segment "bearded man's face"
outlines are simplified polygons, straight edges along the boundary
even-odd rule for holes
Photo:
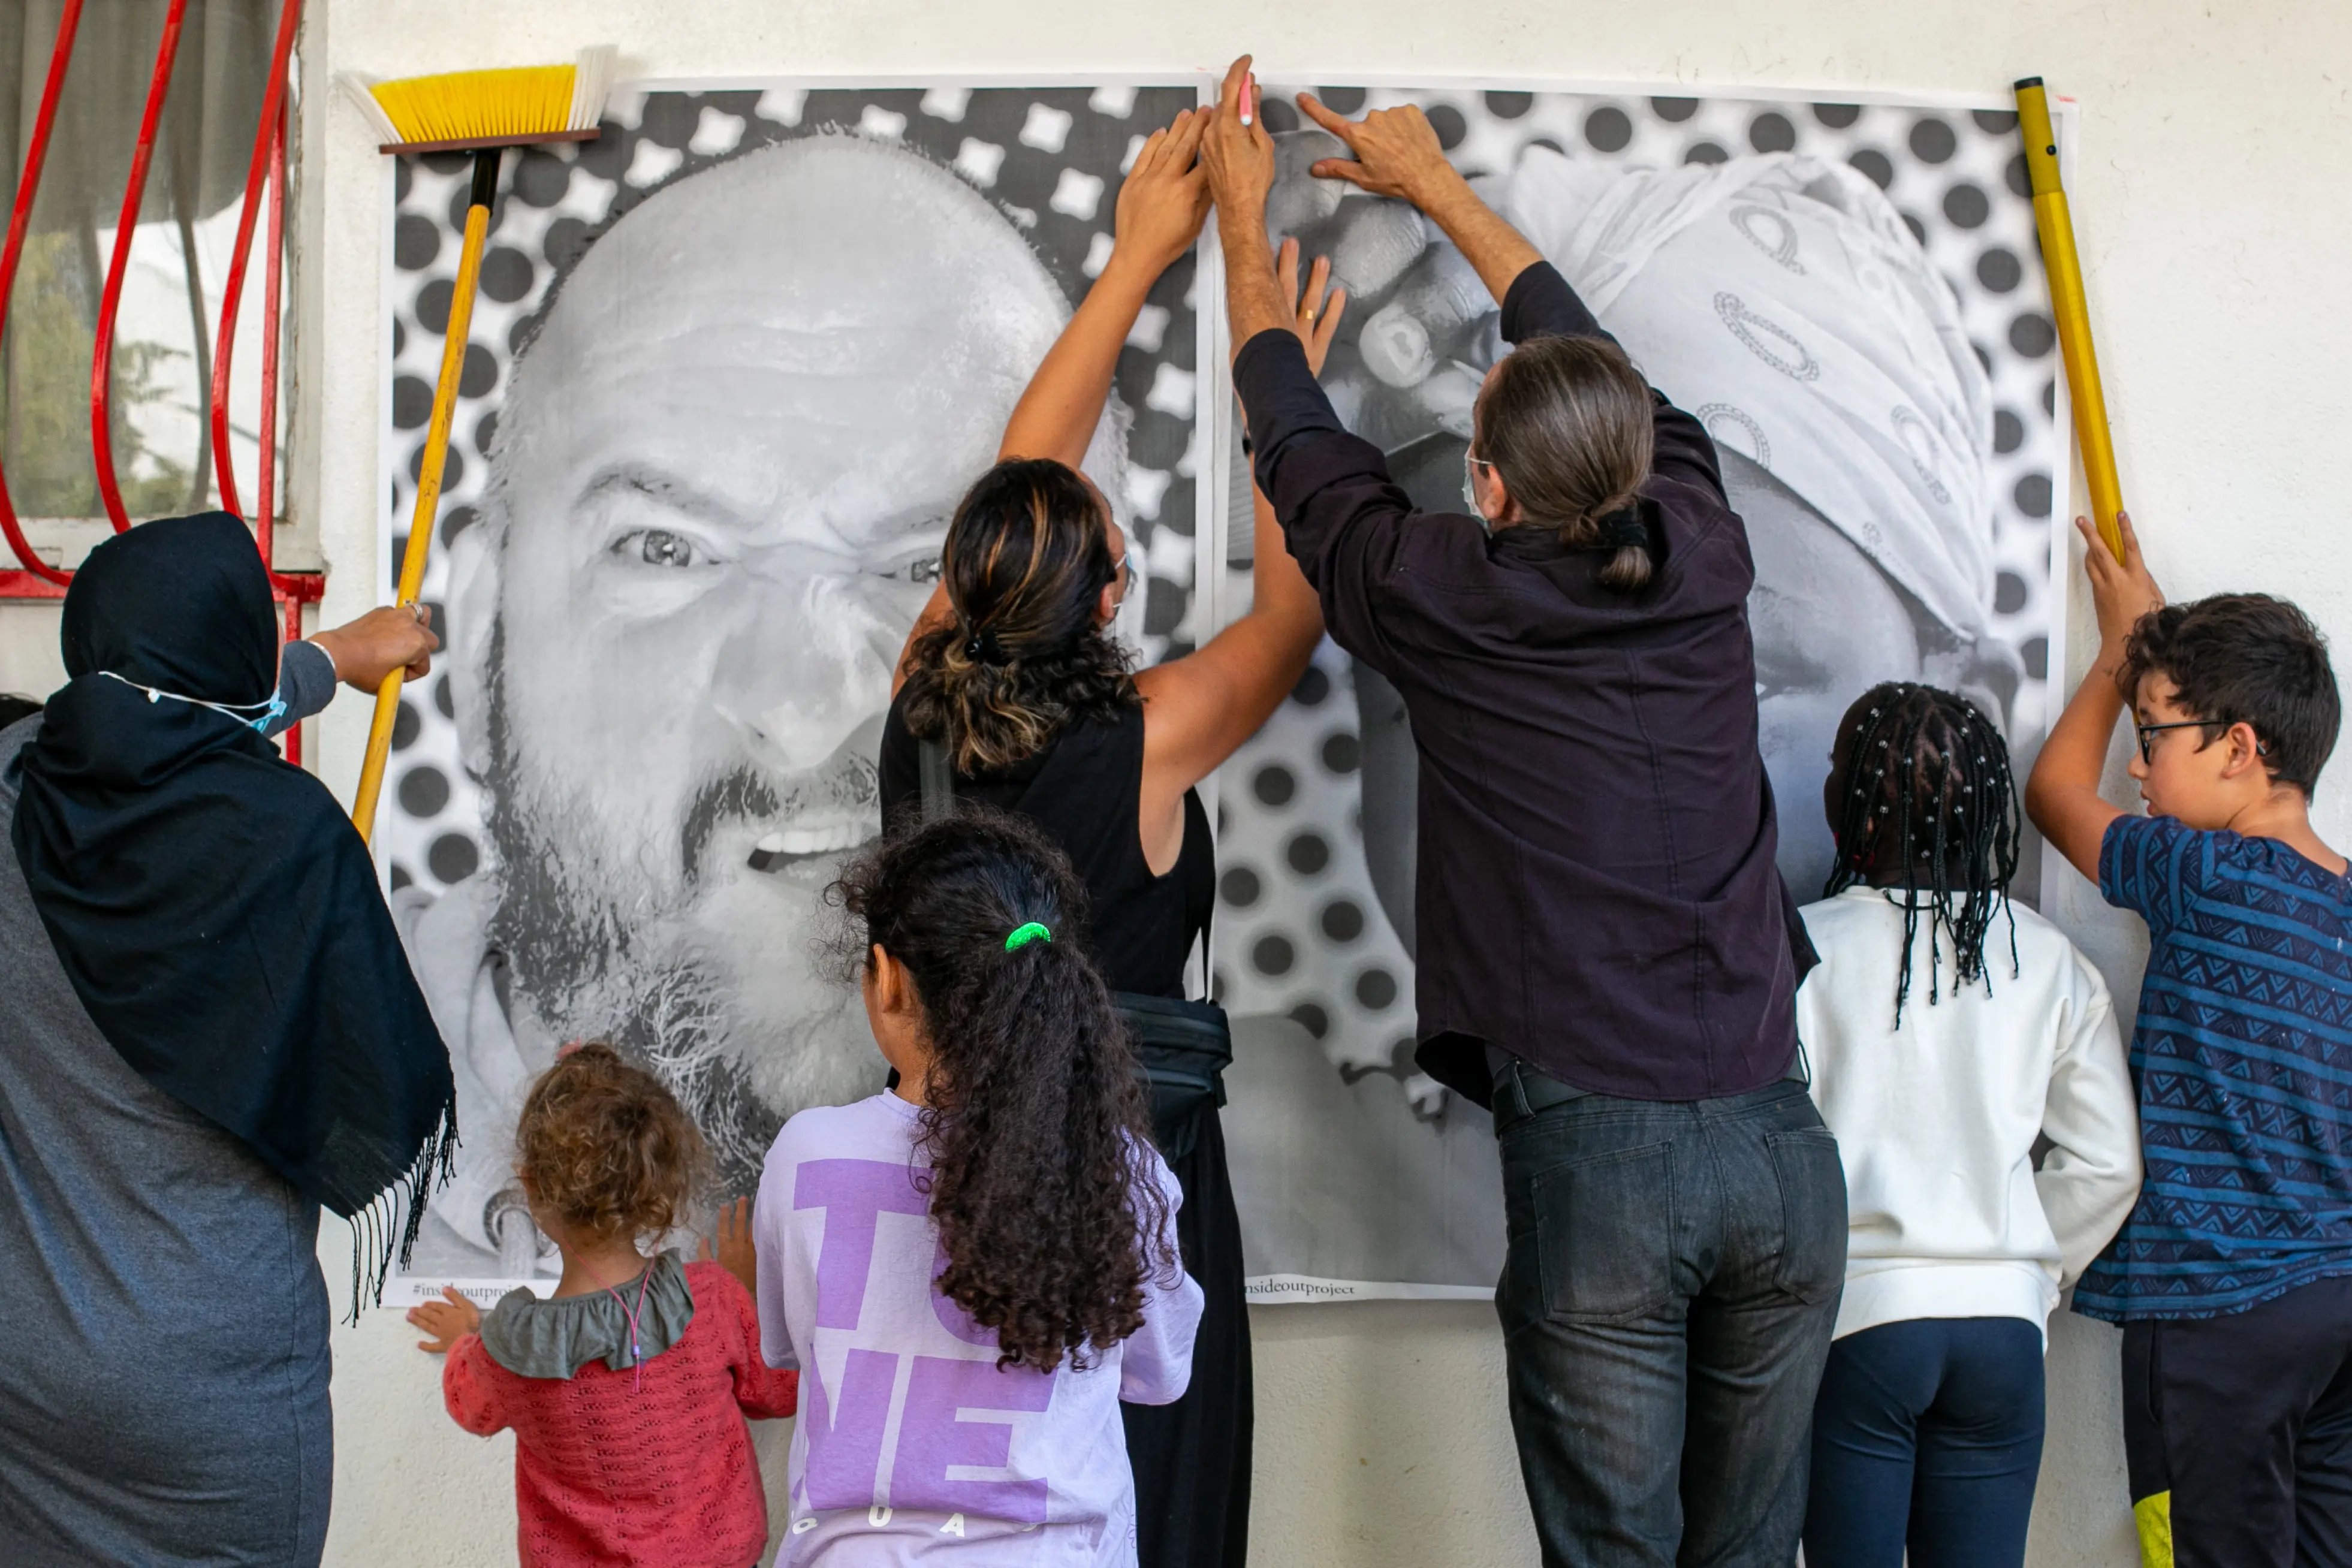
[[[905,153],[846,138],[819,138],[746,156],[658,193],[614,226],[576,268],[520,364],[495,458],[488,551],[497,619],[480,679],[503,900],[495,935],[513,962],[519,1037],[612,1037],[663,1071],[712,1135],[724,1170],[756,1163],[781,1114],[869,1092],[882,1075],[853,994],[826,971],[817,949],[831,927],[823,895],[844,854],[880,830],[875,760],[897,652],[929,592],[947,520],[968,483],[990,463],[1012,405],[1067,313],[1060,294],[1009,225],[953,177]]]

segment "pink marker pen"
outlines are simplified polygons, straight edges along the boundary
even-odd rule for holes
[[[1253,78],[1246,76],[1240,87],[1239,108],[1239,121],[1244,127],[1253,124]]]

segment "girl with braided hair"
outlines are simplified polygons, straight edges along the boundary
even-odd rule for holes
[[[1813,1568],[1899,1568],[1904,1560],[1947,1568],[2016,1568],[2021,1564],[2043,1434],[2042,1359],[2047,1313],[2129,1213],[2141,1180],[2135,1102],[2110,998],[2100,974],[2053,925],[2008,898],[2019,858],[2019,808],[2005,743],[1990,718],[1967,699],[1929,686],[1887,683],[1863,695],[1841,720],[1823,798],[1836,858],[1822,900],[1802,912],[1821,961],[1798,993],[1798,1023],[1814,1070],[1813,1096],[1840,1145],[1849,1197],[1848,1266],[1830,1356],[1816,1404],[1804,1559]]]
[[[1185,1394],[1203,1300],[1175,1245],[1179,1184],[1157,1150],[1128,1031],[1089,951],[1086,894],[1070,863],[1038,826],[970,802],[944,821],[907,824],[847,868],[834,890],[849,915],[843,945],[895,1087],[857,1104],[805,1110],[788,1121],[767,1157],[754,1215],[762,1352],[771,1365],[800,1368],[806,1411],[792,1446],[787,1559],[797,1568],[950,1558],[982,1564],[1073,1563],[1135,1568],[1139,1518],[1120,1402],[1164,1406]]]

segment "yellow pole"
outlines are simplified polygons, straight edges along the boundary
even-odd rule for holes
[[[2123,555],[2117,516],[2122,508],[2119,480],[2096,358],[2090,330],[2084,289],[2065,194],[2062,185],[2054,135],[2042,79],[2037,76],[2015,82],[2015,92],[2034,210],[2052,298],[2053,313],[2069,385],[2076,438],[2082,453],[2095,525],[2118,561]]]
[[[467,345],[470,320],[500,153],[490,148],[478,154],[472,202],[467,210],[462,252],[445,337],[445,346],[394,603],[404,605],[415,603],[421,590],[440,496],[447,444]],[[388,674],[378,689],[365,756],[352,817],[364,842],[370,840],[399,703],[404,671],[396,669]]]

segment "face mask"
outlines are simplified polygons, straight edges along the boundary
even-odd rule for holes
[[[1481,510],[1475,483],[1475,471],[1476,468],[1492,466],[1484,460],[1476,458],[1465,450],[1463,492],[1468,512],[1488,532],[1492,532],[1492,522],[1484,516]]]
[[[190,697],[140,684],[111,671],[99,671],[103,675],[145,694],[151,704],[165,699],[211,710],[222,714],[266,737],[270,733],[270,726],[287,711],[287,705],[281,696],[275,693],[265,701],[247,704],[226,704]],[[256,710],[261,710],[258,717],[246,716]]]

